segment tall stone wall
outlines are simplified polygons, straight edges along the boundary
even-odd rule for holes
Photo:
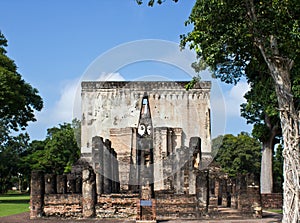
[[[187,91],[184,86],[189,82],[82,82],[82,135],[81,142],[82,144],[81,153],[91,153],[92,147],[92,137],[99,136],[106,138],[110,138],[110,129],[117,128],[137,128],[141,103],[145,91],[149,97],[149,104],[151,112],[153,127],[161,127],[182,128],[182,145],[187,147],[190,138],[196,136],[201,138],[201,148],[204,153],[211,151],[210,140],[210,94],[211,82],[201,82],[192,89]],[[128,141],[124,140],[123,144],[128,144]],[[176,148],[181,147],[177,144]]]

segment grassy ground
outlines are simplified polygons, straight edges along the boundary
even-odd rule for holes
[[[283,214],[283,213],[282,209],[268,209],[265,211],[273,212],[274,213]]]
[[[21,213],[29,211],[29,202],[30,198],[28,194],[6,194],[4,195],[0,195],[0,217],[5,216]]]

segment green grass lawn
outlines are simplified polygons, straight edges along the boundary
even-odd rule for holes
[[[29,204],[30,196],[27,194],[8,194],[6,195],[0,195],[0,217],[5,216],[21,213],[29,211]]]
[[[281,209],[267,209],[266,211],[272,212],[276,213],[283,214],[283,210]]]

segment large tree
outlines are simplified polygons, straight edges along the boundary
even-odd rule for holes
[[[79,158],[80,154],[80,150],[77,143],[75,133],[78,127],[77,122],[73,122],[75,126],[68,123],[60,124],[59,127],[52,127],[47,130],[47,136],[45,140],[41,141],[34,141],[30,144],[29,148],[28,153],[22,160],[29,165],[29,169],[32,170],[37,169],[42,170],[48,173],[52,173],[61,174],[65,172],[70,172],[72,165]]]
[[[26,167],[25,169],[22,161],[22,157],[28,148],[29,142],[29,134],[21,134],[17,136],[13,136],[9,137],[9,139],[2,143],[0,151],[0,194],[4,193],[13,186],[13,178],[21,177],[25,176],[24,172],[26,172]]]
[[[284,145],[283,155],[284,157],[284,199],[283,222],[296,222],[300,220],[299,183],[299,171],[300,167],[299,154],[299,122],[298,111],[295,107],[291,84],[293,76],[297,74],[294,64],[299,63],[300,51],[300,2],[297,0],[272,0],[268,1],[248,0],[197,0],[187,23],[193,25],[193,31],[187,34],[182,36],[182,47],[188,44],[191,49],[195,49],[200,59],[205,61],[218,78],[226,82],[237,82],[241,76],[245,75],[245,70],[249,63],[262,57],[263,61],[266,65],[268,70],[264,75],[272,77],[277,98]]]
[[[258,66],[249,64],[246,71],[248,81],[251,87],[249,91],[244,96],[247,101],[247,103],[242,104],[241,115],[247,119],[247,123],[254,124],[252,132],[253,136],[260,140],[262,147],[261,174],[261,193],[272,193],[273,189],[273,174],[272,169],[273,153],[275,144],[278,143],[278,139],[281,135],[279,113],[276,108],[278,103],[274,89],[273,79],[269,76],[262,75],[266,66]],[[260,67],[260,69],[256,71],[256,67]]]
[[[1,159],[0,168],[0,192],[5,192],[11,184],[12,177],[15,177],[23,172],[21,158],[28,145],[29,137],[27,134],[21,134],[15,137],[16,133],[12,134],[13,131],[24,130],[30,121],[36,121],[34,111],[40,111],[43,106],[42,98],[38,95],[38,91],[29,84],[25,82],[17,71],[17,67],[13,60],[9,58],[6,54],[7,41],[0,30],[0,161]]]
[[[12,130],[17,131],[21,129],[23,130],[28,124],[28,122],[36,120],[34,116],[34,110],[40,111],[43,107],[43,103],[42,98],[38,95],[38,91],[29,84],[24,81],[21,76],[17,71],[17,67],[13,60],[10,59],[6,54],[7,41],[4,36],[0,30],[0,144],[4,143],[8,138]]]
[[[218,145],[221,141],[220,147],[218,148],[218,152],[215,158],[215,160],[230,177],[236,177],[240,174],[253,174],[258,178],[260,171],[260,143],[255,139],[246,134],[247,133],[242,133],[236,136],[229,134],[219,137],[213,140],[213,145],[214,147],[216,142]]]

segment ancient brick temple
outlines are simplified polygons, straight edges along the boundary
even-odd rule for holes
[[[183,163],[178,164],[173,162],[193,161],[196,169],[199,169],[200,159],[210,158],[211,147],[210,142],[210,82],[201,82],[188,92],[184,87],[187,82],[82,82],[82,127],[81,150],[82,156],[92,164],[97,174],[107,176],[111,179],[120,182],[120,191],[132,190],[136,183],[135,173],[139,158],[137,140],[143,131],[150,133],[153,140],[153,162],[154,174],[153,179],[155,191],[164,190],[174,190],[179,193],[195,194],[195,174],[179,171]],[[104,165],[97,166],[101,155],[97,153],[98,158],[93,153],[99,149],[95,145],[97,140],[93,137],[101,137],[105,140],[109,140],[114,151],[115,155],[111,155],[112,162],[117,162],[119,166],[118,171],[112,173],[105,170],[105,162],[109,161],[104,158]],[[145,109],[149,109],[152,125],[146,126],[139,122],[143,101],[148,103]],[[198,137],[199,147],[195,154],[188,154],[190,141],[194,137]],[[107,188],[101,189],[98,183],[98,194]],[[182,159],[178,156],[188,156]],[[170,166],[172,162],[174,166]]]
[[[189,211],[185,211],[187,215],[196,215],[195,210],[199,196],[208,196],[203,194],[197,196],[197,178],[201,169],[210,159],[211,146],[210,141],[210,82],[200,82],[192,89],[188,91],[184,88],[187,82],[82,82],[82,129],[81,148],[82,158],[88,161],[95,171],[97,194],[126,193],[138,193],[140,201],[140,210],[153,209],[160,194],[168,193],[172,196],[180,195],[185,206],[183,195],[193,201]],[[206,207],[206,198],[200,206]],[[141,219],[149,217],[141,216]]]
[[[222,202],[227,206],[233,206],[252,216],[260,207],[260,199],[259,188],[250,180],[241,179],[233,183],[224,175],[219,175],[219,169],[208,165],[211,161],[210,98],[211,82],[198,82],[193,89],[187,91],[184,86],[189,82],[177,82],[159,81],[157,82],[82,82],[81,158],[73,168],[72,173],[64,175],[44,174],[38,171],[32,173],[31,188],[31,218],[37,218],[42,216],[87,217],[127,219],[133,219],[139,222],[154,222],[166,219],[195,219],[219,214],[215,211]]]

